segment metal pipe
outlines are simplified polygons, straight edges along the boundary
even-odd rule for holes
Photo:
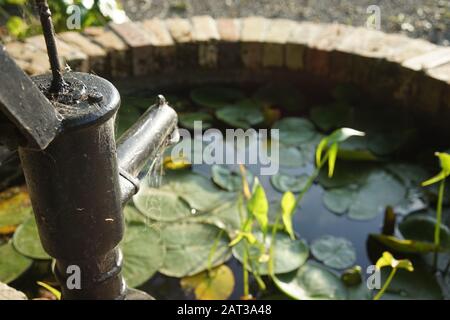
[[[167,103],[163,96],[159,96],[156,104],[148,109],[131,128],[124,133],[119,140],[117,146],[117,154],[120,171],[121,202],[124,204],[138,191],[138,178],[141,171],[149,159],[155,159],[173,139],[177,132],[177,114]]]

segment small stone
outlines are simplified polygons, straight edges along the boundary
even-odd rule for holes
[[[27,298],[25,294],[24,293],[13,288],[4,283],[0,282],[0,300],[27,300]]]

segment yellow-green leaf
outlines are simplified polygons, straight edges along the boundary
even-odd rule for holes
[[[294,212],[296,205],[296,201],[295,197],[293,193],[288,191],[289,192],[284,193],[282,199],[281,198],[282,219],[286,230],[292,239],[295,239],[295,237],[292,224],[292,216]]]
[[[378,259],[376,266],[379,269],[386,266],[390,266],[391,268],[398,269],[404,269],[411,272],[415,270],[414,269],[411,261],[407,259],[398,260],[394,258],[392,254],[386,251],[381,255],[383,256]]]
[[[386,266],[392,266],[393,259],[394,260],[395,260],[391,253],[384,251],[382,255],[377,261],[376,264],[376,268],[379,269]]]
[[[338,152],[338,145],[339,144],[336,143],[332,144],[328,152],[329,152],[328,165],[328,176],[331,178],[333,176],[336,160]]]
[[[254,186],[252,195],[248,203],[247,207],[250,213],[255,217],[259,224],[263,233],[267,233],[268,219],[268,215],[269,205],[264,189],[256,177],[254,181]]]
[[[43,282],[39,281],[37,281],[37,284],[42,287],[49,291],[51,293],[55,296],[57,300],[61,300],[61,292],[55,288]]]
[[[390,236],[378,234],[371,234],[370,236],[372,237],[389,248],[398,252],[407,253],[427,253],[436,251],[436,246],[432,243],[421,241],[411,240],[407,240],[399,239],[393,236]]]

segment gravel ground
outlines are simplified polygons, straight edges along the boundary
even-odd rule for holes
[[[286,18],[319,22],[336,22],[358,26],[364,26],[369,15],[367,11],[368,6],[375,5],[380,6],[381,18],[381,29],[387,32],[400,32],[412,37],[421,37],[442,45],[450,45],[450,0],[303,0],[120,0],[123,4],[125,10],[131,19],[138,20],[153,17],[163,18],[176,16],[187,17],[194,15],[208,14],[214,17],[242,17],[254,15],[263,15],[267,17]]]

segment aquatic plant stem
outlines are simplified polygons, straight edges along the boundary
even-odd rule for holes
[[[249,276],[247,266],[248,268],[248,253],[247,248],[244,243],[243,263],[243,289],[244,297],[249,297]],[[244,241],[246,241],[245,238]]]
[[[433,260],[433,266],[435,270],[437,270],[438,258],[438,252],[440,245],[440,228],[442,220],[442,211],[443,201],[445,186],[445,179],[442,179],[439,186],[437,205],[436,214],[436,223],[434,233],[434,240],[435,250]]]
[[[375,296],[373,299],[374,300],[379,300],[383,295],[389,286],[392,280],[396,273],[397,269],[398,268],[393,268],[390,273],[384,284],[380,290]]]

